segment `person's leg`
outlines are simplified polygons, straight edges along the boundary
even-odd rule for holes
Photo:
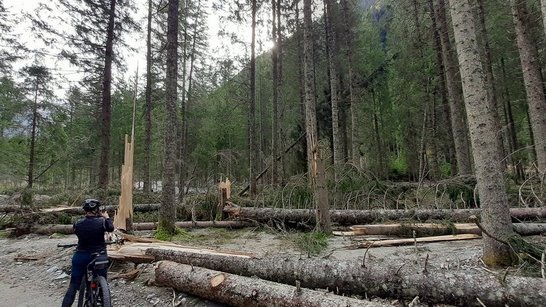
[[[62,307],[71,307],[75,299],[76,294],[80,287],[83,278],[85,274],[87,264],[89,263],[89,254],[80,252],[75,252],[72,258],[71,278],[70,280],[69,287],[65,295],[62,303]]]

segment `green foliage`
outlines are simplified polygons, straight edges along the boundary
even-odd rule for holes
[[[22,192],[21,197],[21,204],[24,206],[32,206],[33,204],[33,200],[34,192],[33,190],[29,188],[25,188]]]
[[[297,248],[301,251],[306,253],[310,256],[314,256],[319,254],[323,251],[328,247],[328,241],[329,235],[321,232],[311,232],[309,233],[304,233],[302,234],[298,233],[292,235],[292,240]]]
[[[390,165],[391,170],[394,176],[396,177],[404,175],[406,175],[408,171],[408,165],[405,156],[400,155],[391,160]]]
[[[173,237],[179,234],[179,229],[177,228],[175,229],[175,233],[173,234],[161,228],[158,228],[154,233],[154,238],[159,240],[166,241],[171,241]]]

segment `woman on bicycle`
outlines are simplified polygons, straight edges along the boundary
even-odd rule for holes
[[[74,232],[78,238],[78,245],[72,259],[71,277],[69,287],[62,303],[62,307],[71,307],[86,271],[87,266],[93,259],[92,254],[99,252],[101,253],[100,258],[107,260],[106,245],[104,236],[105,232],[113,232],[114,226],[106,211],[102,212],[100,209],[100,202],[95,199],[86,199],[83,204],[83,208],[86,213],[85,216],[74,224]],[[102,269],[98,273],[106,278],[107,269]]]

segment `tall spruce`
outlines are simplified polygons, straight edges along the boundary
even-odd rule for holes
[[[24,68],[23,72],[26,77],[27,82],[31,83],[31,94],[33,97],[31,121],[31,129],[30,142],[29,157],[27,177],[27,184],[28,188],[33,188],[35,178],[34,175],[36,155],[36,141],[38,129],[38,122],[40,114],[39,111],[40,107],[39,98],[43,99],[42,95],[46,94],[47,90],[46,89],[47,84],[51,79],[51,75],[46,67],[38,65],[33,65]]]
[[[510,248],[497,240],[505,241],[513,234],[504,178],[499,157],[499,148],[496,140],[495,119],[492,107],[488,102],[488,94],[486,69],[483,61],[476,31],[476,24],[474,8],[471,4],[472,0],[449,0],[459,64],[463,87],[463,91],[476,171],[477,185],[480,198],[482,224],[486,231],[495,238],[484,235],[483,242],[483,262],[489,266],[499,266],[510,265],[512,261],[512,256]]]
[[[178,24],[179,4],[179,0],[169,0],[168,5],[167,32],[167,57],[165,89],[165,110],[166,116],[164,134],[164,160],[162,190],[162,199],[161,203],[158,229],[170,234],[175,234],[176,208],[176,197],[175,192],[176,176],[176,146],[177,142],[176,138],[177,124],[177,92],[178,60]]]

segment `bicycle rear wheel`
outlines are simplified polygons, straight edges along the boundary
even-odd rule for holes
[[[106,279],[102,276],[96,276],[94,279],[95,283],[97,287],[93,290],[93,293],[95,298],[96,306],[105,307],[111,307],[111,300],[109,287]]]
[[[77,306],[80,307],[84,307],[85,294],[86,280],[85,275],[82,279],[79,290],[78,291],[78,301]]]

